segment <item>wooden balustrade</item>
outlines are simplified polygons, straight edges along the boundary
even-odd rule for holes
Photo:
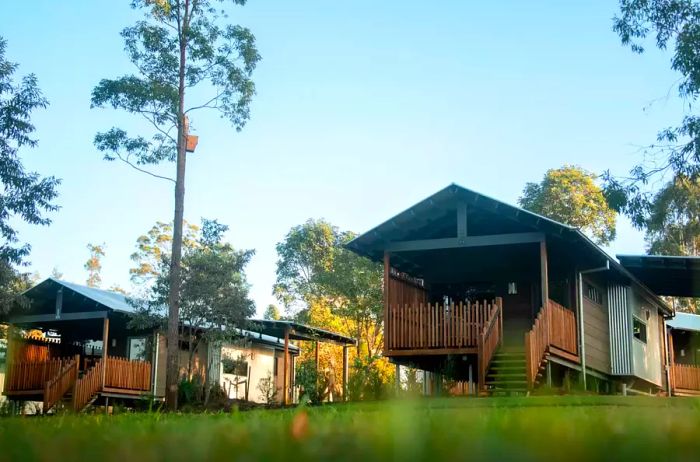
[[[549,299],[547,304],[539,312],[532,328],[525,336],[525,347],[528,384],[530,388],[534,387],[540,367],[551,346],[573,355],[577,355],[577,342],[576,321],[574,313]]]
[[[74,360],[72,358],[57,358],[48,360],[36,362],[28,361],[22,361],[10,362],[5,381],[5,393],[35,391],[39,393],[43,392],[47,381],[57,376],[67,363]]]
[[[43,411],[45,413],[53,407],[74,385],[78,376],[78,370],[80,359],[78,354],[73,359],[67,362],[56,376],[47,381],[44,388]]]
[[[497,298],[490,311],[486,322],[480,335],[478,350],[479,374],[479,389],[484,391],[485,385],[485,380],[488,369],[492,359],[497,349],[502,344],[502,320],[503,316],[502,309],[502,302],[501,298]]]
[[[388,306],[386,315],[387,325],[385,332],[385,349],[389,351],[394,350],[418,349],[473,348],[478,347],[483,328],[491,313],[497,305],[497,301],[453,304],[396,304]]]
[[[73,409],[77,412],[81,411],[102,388],[104,364],[103,360],[98,360],[84,375],[75,382],[73,394]]]
[[[672,364],[672,382],[674,391],[678,390],[681,391],[685,390],[693,392],[700,392],[700,366],[680,364]]]
[[[138,391],[150,391],[151,387],[151,364],[147,361],[131,361],[124,358],[108,357],[107,361],[104,386],[107,388],[115,388]]]

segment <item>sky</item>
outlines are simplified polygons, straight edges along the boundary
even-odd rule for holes
[[[237,248],[256,249],[247,273],[259,315],[274,298],[276,247],[290,228],[311,218],[324,218],[343,230],[364,232],[453,182],[514,205],[527,181],[539,181],[548,169],[572,163],[593,172],[626,173],[639,158],[639,147],[654,142],[656,131],[679,122],[683,109],[672,88],[679,78],[670,69],[670,55],[651,49],[639,56],[622,46],[611,27],[617,1],[462,2],[388,1],[250,0],[245,7],[231,7],[229,21],[252,29],[262,58],[254,74],[257,93],[251,107],[251,120],[239,134],[215,113],[197,113],[192,119],[193,132],[199,136],[199,145],[187,162],[185,217],[193,223],[208,217],[231,226],[226,238]],[[158,221],[171,221],[173,213],[172,183],[147,177],[123,165],[104,161],[92,144],[95,133],[117,126],[131,130],[148,129],[134,116],[111,110],[90,108],[90,93],[99,80],[133,73],[118,32],[140,18],[127,1],[13,0],[4,6],[1,34],[8,42],[7,58],[20,64],[18,75],[34,72],[51,106],[33,115],[40,146],[21,152],[27,168],[62,179],[58,211],[47,228],[18,224],[21,240],[32,245],[30,269],[47,278],[55,267],[71,282],[86,282],[87,242],[107,244],[102,273],[103,287],[130,287],[128,271],[136,239]],[[605,249],[611,254],[645,252],[644,237],[623,218],[619,220],[617,241]],[[161,173],[174,174],[174,164],[159,167]]]

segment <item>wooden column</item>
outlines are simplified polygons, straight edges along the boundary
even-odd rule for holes
[[[670,365],[669,363],[670,373],[669,375],[670,379],[670,384],[671,394],[673,394],[675,387],[675,354],[672,334],[672,330],[670,328],[668,331],[668,342]]]
[[[315,362],[317,373],[318,373],[320,363],[319,356],[319,342],[317,341],[315,341]]]
[[[542,240],[540,243],[540,260],[541,294],[541,307],[544,307],[547,303],[549,298],[548,283],[548,275],[547,254],[547,250],[546,241]]]
[[[347,387],[348,381],[348,350],[349,346],[344,344],[343,349],[343,372],[342,376],[343,398],[344,401],[348,401],[348,385]]]
[[[109,318],[105,316],[103,323],[103,345],[102,360],[103,364],[102,371],[102,388],[104,388],[106,383],[106,376],[108,352],[109,330]]]
[[[284,338],[284,346],[283,369],[283,403],[285,406],[288,405],[289,400],[288,399],[289,395],[288,391],[289,377],[289,330],[290,329],[286,328]]]

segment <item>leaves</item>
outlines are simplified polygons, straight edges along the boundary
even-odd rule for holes
[[[34,110],[46,108],[48,103],[38,87],[37,80],[33,74],[23,77],[19,83],[12,80],[18,65],[5,60],[6,41],[0,37],[0,180],[2,187],[0,194],[0,233],[5,241],[0,247],[0,259],[11,264],[20,264],[28,254],[30,249],[28,245],[17,246],[18,241],[17,232],[10,222],[18,218],[30,224],[47,225],[51,222],[44,213],[59,210],[53,201],[58,195],[60,180],[52,176],[42,178],[38,173],[26,171],[19,156],[19,150],[24,147],[36,147],[37,139],[33,137],[35,128],[31,121],[31,115]]]
[[[88,273],[88,277],[86,282],[89,287],[100,287],[101,282],[102,259],[105,255],[105,244],[94,244],[88,243],[87,247],[91,255],[84,265],[84,267]]]
[[[577,167],[565,166],[558,169],[552,169],[547,171],[543,180],[539,183],[527,183],[518,202],[523,208],[555,220],[578,228],[590,235],[595,242],[604,245],[609,243],[615,238],[616,230],[616,212],[610,207],[602,190],[595,182],[595,176]]]

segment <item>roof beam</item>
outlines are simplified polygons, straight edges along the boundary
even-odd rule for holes
[[[88,312],[72,312],[70,313],[62,312],[59,317],[56,313],[47,314],[16,316],[9,319],[10,323],[15,324],[32,323],[36,323],[56,321],[87,320],[85,319],[102,319],[107,317],[108,313],[107,311],[92,311]]]
[[[449,238],[391,242],[385,248],[386,251],[393,252],[399,252],[429,250],[474,247],[480,247],[500,245],[507,245],[529,243],[538,243],[544,241],[544,233],[518,233],[476,236],[457,238]]]

